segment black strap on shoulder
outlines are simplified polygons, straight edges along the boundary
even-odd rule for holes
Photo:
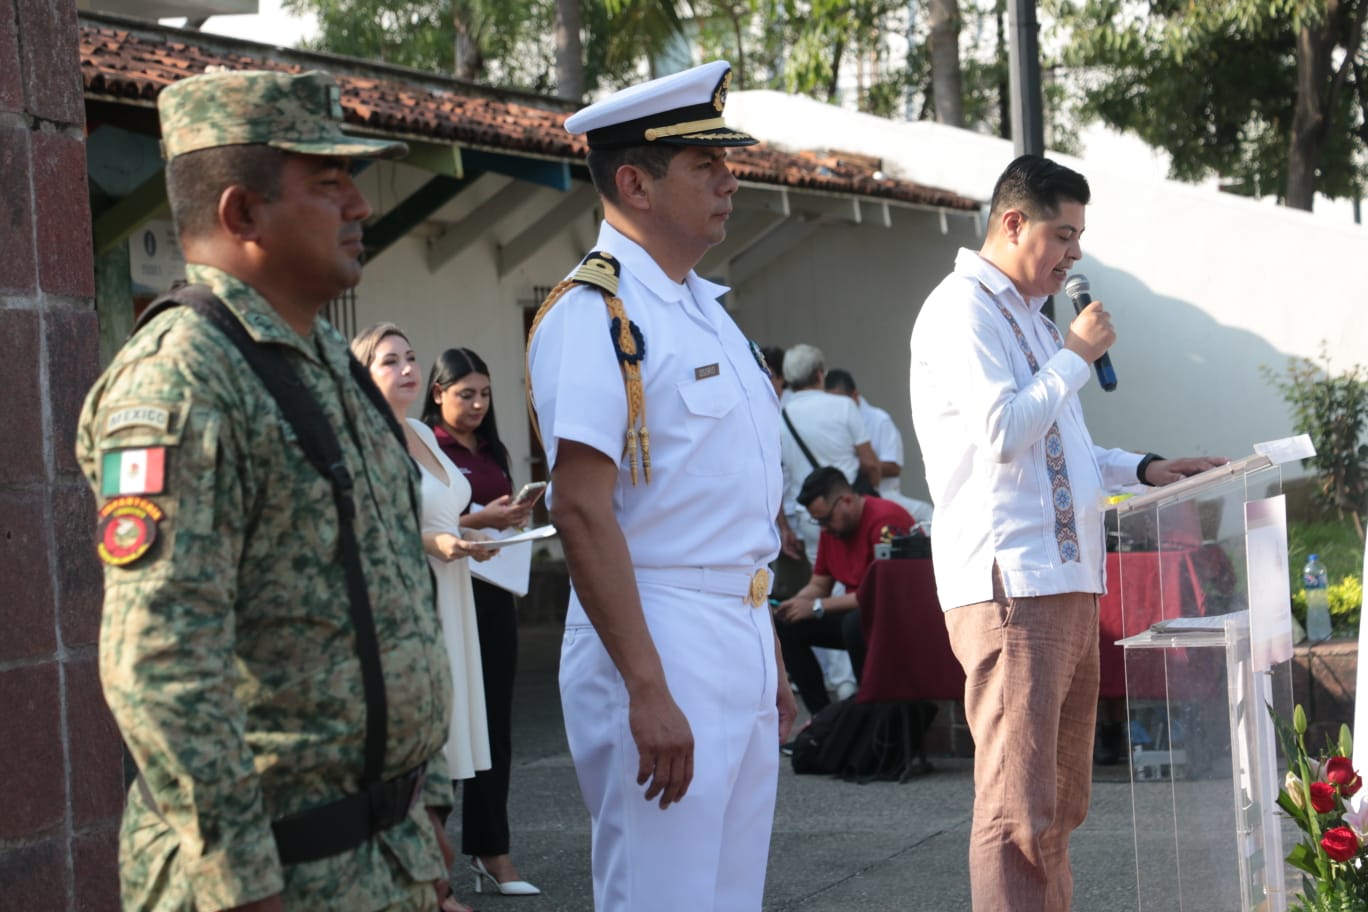
[[[180,281],[173,285],[169,292],[151,302],[138,317],[129,335],[130,339],[134,336],[155,318],[164,312],[189,301],[189,296],[197,294],[193,289],[202,289],[209,293],[209,288],[202,286],[192,286]]]
[[[794,426],[787,412],[786,408],[782,408],[781,414],[789,430],[803,453],[810,463],[814,471],[821,467],[818,463],[809,449],[806,445]]]
[[[404,432],[392,409],[375,383],[368,369],[362,365],[355,357],[349,354],[348,358],[350,371],[354,381],[384,419],[391,432],[396,438],[404,452],[408,453],[408,443]]]
[[[183,304],[208,321],[233,342],[274,399],[297,436],[307,460],[331,483],[339,519],[339,546],[347,581],[350,619],[354,627],[357,653],[360,661],[366,709],[365,762],[362,781],[368,788],[381,782],[387,732],[387,705],[375,626],[353,524],[355,509],[352,477],[344,462],[338,439],[321,408],[279,350],[256,343],[222,301],[205,285],[183,285],[150,304],[135,326],[134,334],[161,311]],[[352,358],[352,376],[389,422],[392,430],[403,445],[403,433],[367,372]]]

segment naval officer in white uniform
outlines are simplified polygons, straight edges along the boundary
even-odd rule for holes
[[[601,912],[753,912],[761,907],[782,743],[796,713],[768,610],[768,565],[780,547],[774,522],[782,497],[778,401],[758,349],[744,337],[717,300],[727,289],[698,277],[692,269],[710,247],[723,239],[737,182],[727,166],[725,147],[753,144],[754,138],[725,126],[722,115],[731,68],[720,61],[624,90],[569,117],[565,129],[587,137],[589,169],[605,211],[596,249],[544,303],[528,340],[531,400],[552,472],[548,503],[562,539],[573,588],[561,656],[560,685],[569,744],[592,823],[595,908]]]

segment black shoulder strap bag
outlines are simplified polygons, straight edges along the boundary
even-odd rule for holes
[[[813,472],[822,467],[818,463],[793,424],[786,408],[781,408],[781,414],[784,421],[798,446],[811,465]],[[851,483],[851,487],[854,492],[865,496],[880,497],[876,488],[869,480],[862,468],[857,470],[856,477]]]

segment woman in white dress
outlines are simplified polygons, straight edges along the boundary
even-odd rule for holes
[[[422,494],[421,501],[423,544],[436,580],[437,601],[453,682],[452,719],[445,751],[453,780],[468,779],[491,765],[479,640],[468,559],[487,560],[494,552],[480,544],[487,536],[460,528],[461,515],[469,503],[472,489],[462,473],[441,450],[431,428],[405,414],[421,392],[421,373],[409,340],[395,324],[379,323],[361,332],[351,343],[352,352],[367,369],[404,429],[409,451],[421,470]]]

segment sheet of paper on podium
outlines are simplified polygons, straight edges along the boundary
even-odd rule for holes
[[[1309,435],[1302,434],[1296,436],[1270,441],[1257,443],[1253,445],[1254,452],[1258,455],[1266,457],[1275,464],[1283,464],[1296,460],[1309,458],[1317,454]]]
[[[1201,616],[1186,616],[1158,621],[1151,625],[1150,630],[1157,634],[1174,635],[1197,635],[1224,631],[1226,618],[1231,615],[1203,615]]]
[[[556,535],[555,527],[548,525],[529,530],[511,529],[507,530],[481,529],[491,539],[488,546],[497,548],[493,557],[483,562],[470,560],[470,568],[473,576],[521,596],[528,592],[533,542]],[[472,513],[482,509],[482,505],[472,505]]]

